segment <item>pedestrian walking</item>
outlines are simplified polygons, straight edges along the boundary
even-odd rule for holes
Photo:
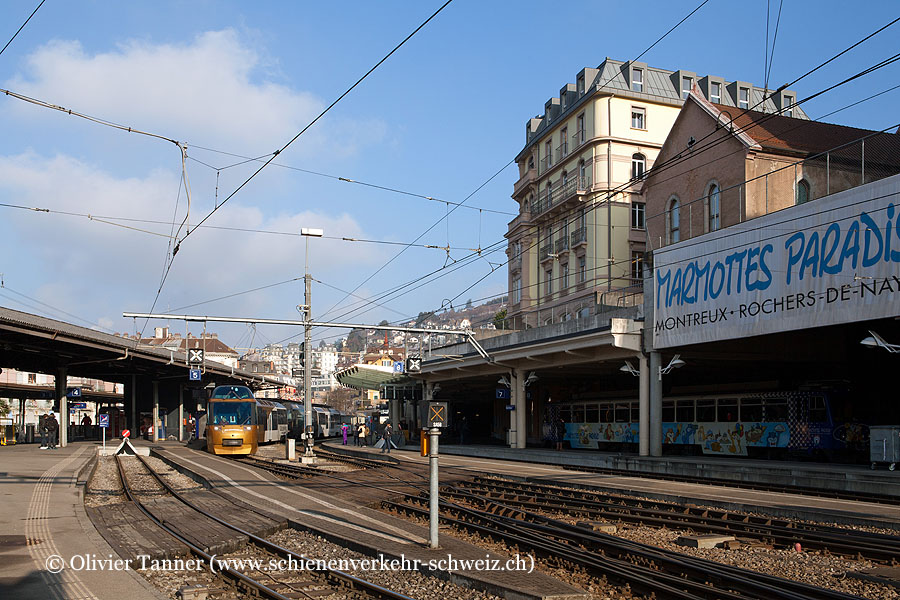
[[[382,436],[384,443],[384,445],[382,449],[382,453],[390,453],[391,447],[391,438],[393,431],[390,422],[387,422],[382,432]]]
[[[365,442],[366,428],[364,423],[359,423],[357,430],[357,436],[356,440],[357,446],[365,447]]]
[[[57,434],[59,428],[59,424],[54,415],[51,411],[45,421],[45,424],[47,428],[48,436],[48,449],[56,449]]]
[[[342,440],[343,445],[347,445],[348,441],[348,434],[350,429],[348,424],[346,423],[341,424]]]

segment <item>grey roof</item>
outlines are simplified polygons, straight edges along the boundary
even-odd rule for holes
[[[523,149],[527,149],[537,143],[545,133],[573,113],[580,110],[589,97],[598,92],[612,92],[617,95],[640,100],[670,103],[674,105],[682,105],[684,101],[681,94],[680,83],[671,77],[678,72],[649,66],[642,66],[644,70],[643,85],[644,91],[638,92],[632,90],[626,77],[628,63],[607,58],[598,67],[598,73],[591,83],[586,82],[585,93],[551,121],[546,118],[546,114],[536,116],[542,120]],[[774,113],[779,111],[773,98],[767,98],[764,104],[758,105],[762,100],[765,89],[747,83],[751,90],[750,107],[759,112]],[[732,82],[716,77],[714,78],[722,82],[721,98],[718,103],[725,106],[737,107],[737,98],[733,97],[731,87]],[[810,118],[797,106],[794,110],[794,118],[805,119]],[[713,77],[709,75],[696,74],[694,84],[706,77]]]

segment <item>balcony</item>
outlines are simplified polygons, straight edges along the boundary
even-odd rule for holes
[[[521,271],[522,261],[521,255],[518,255],[511,258],[508,263],[510,272],[514,272]]]
[[[540,173],[544,173],[552,167],[553,163],[552,156],[546,156],[540,160]]]
[[[580,129],[575,132],[572,136],[572,150],[574,151],[581,147],[586,141],[586,133],[584,129]]]
[[[568,249],[568,236],[563,236],[559,239],[555,241],[555,252],[558,254]]]
[[[540,247],[539,258],[541,262],[552,259],[551,252],[552,254],[552,242],[547,244]]]
[[[562,184],[558,184],[552,188],[549,197],[544,193],[541,198],[537,199],[532,203],[531,210],[532,215],[536,216],[544,212],[573,198],[583,196],[587,194],[591,187],[590,177],[576,177]]]
[[[530,168],[525,172],[519,180],[515,183],[513,196],[517,196],[520,192],[530,184],[534,182],[537,177],[537,170],[534,168]]]
[[[581,244],[586,244],[587,240],[586,237],[587,229],[583,227],[573,231],[570,235],[570,239],[571,247],[574,248]]]
[[[555,154],[556,162],[559,162],[568,155],[568,145],[567,141],[563,141],[561,145],[556,148]]]

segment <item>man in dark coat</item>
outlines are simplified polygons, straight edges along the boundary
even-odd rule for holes
[[[59,424],[52,411],[45,420],[45,424],[48,434],[48,449],[56,449],[56,444],[59,427]]]

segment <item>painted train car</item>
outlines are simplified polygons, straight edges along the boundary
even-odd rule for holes
[[[829,391],[789,391],[760,393],[704,395],[663,398],[662,427],[663,443],[668,452],[690,454],[781,457],[806,455],[820,457],[851,458],[868,446],[868,427],[862,424],[842,421],[838,407],[842,402]],[[633,450],[639,442],[639,405],[636,400],[618,399],[563,403],[548,406],[545,416],[545,439],[554,440],[558,434],[560,417],[565,424],[564,440],[573,448],[612,450]]]

